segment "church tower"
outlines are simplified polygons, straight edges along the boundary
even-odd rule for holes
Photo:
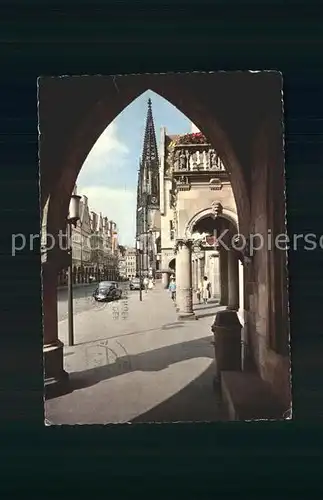
[[[145,273],[154,273],[157,265],[157,259],[156,240],[160,233],[159,178],[159,161],[155,129],[152,112],[152,104],[151,99],[148,99],[148,107],[144,137],[142,155],[139,164],[137,191],[137,204],[136,239],[141,242],[142,255],[141,264],[142,271]]]

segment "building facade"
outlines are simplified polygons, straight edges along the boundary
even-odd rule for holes
[[[127,248],[125,254],[125,272],[127,279],[131,279],[137,276],[137,252],[135,248]]]
[[[137,268],[141,268],[141,273],[155,276],[159,269],[160,259],[160,211],[159,200],[160,194],[159,159],[154,123],[152,112],[152,106],[151,99],[149,99],[144,138],[142,157],[140,161],[138,176],[137,197],[136,230],[136,241],[140,251],[137,258]]]
[[[119,275],[118,252],[118,232],[116,223],[103,216],[89,209],[88,198],[83,195],[80,201],[80,218],[75,227],[72,225],[71,243],[72,241],[72,275],[74,284],[83,283],[87,283],[95,280],[106,279],[117,280]],[[67,269],[63,268],[58,275],[58,285],[67,285]],[[77,189],[76,185],[72,194],[77,194]]]
[[[91,220],[88,203],[88,199],[86,196],[82,196],[80,203],[80,219],[77,223],[76,227],[72,226],[72,264],[74,279],[75,283],[80,283],[87,282],[91,271],[91,249],[88,243],[91,233]]]
[[[91,215],[92,229],[90,242],[91,250],[91,261],[93,265],[94,273],[94,277],[98,280],[102,279],[113,280],[118,280],[118,235],[117,226],[114,221],[109,221],[107,217],[102,217],[102,213],[98,214],[92,211]]]
[[[119,276],[121,279],[125,279],[127,278],[126,267],[126,256],[125,258],[126,249],[124,246],[120,245],[118,245],[118,270]]]
[[[161,223],[161,267],[163,283],[166,288],[169,282],[169,276],[175,272],[179,285],[184,278],[183,288],[188,295],[181,306],[180,314],[192,313],[190,304],[194,298],[192,294],[202,287],[203,276],[206,276],[211,283],[211,294],[214,299],[237,310],[243,320],[243,299],[242,295],[243,285],[242,271],[237,252],[231,252],[229,243],[231,238],[238,233],[238,222],[236,205],[229,177],[219,156],[201,132],[192,124],[192,133],[183,135],[169,136],[164,127],[161,132],[160,197]],[[190,262],[187,268],[179,267],[182,251],[189,251]],[[191,240],[191,248],[183,250],[181,241]],[[178,300],[181,305],[180,291]],[[218,244],[223,241],[223,245]]]

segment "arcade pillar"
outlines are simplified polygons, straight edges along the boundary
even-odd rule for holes
[[[195,315],[193,311],[192,274],[192,244],[191,240],[185,239],[181,239],[176,242],[177,253],[176,258],[176,300],[178,315],[179,319],[185,320],[196,319]]]

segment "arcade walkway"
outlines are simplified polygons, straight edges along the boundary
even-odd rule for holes
[[[139,292],[129,292],[128,300],[97,306],[76,315],[74,319],[76,346],[64,348],[65,369],[70,373],[70,392],[62,396],[49,400],[45,404],[45,417],[52,424],[94,424],[134,422],[214,421],[225,420],[219,396],[213,388],[214,364],[214,354],[210,327],[216,311],[223,308],[214,304],[194,306],[199,321],[178,322],[176,318],[176,311],[167,291],[157,284],[155,289],[147,294],[143,293],[143,301],[139,302]],[[59,337],[67,346],[67,319],[59,322]]]

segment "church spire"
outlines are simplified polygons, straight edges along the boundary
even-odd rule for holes
[[[148,100],[148,109],[147,114],[145,131],[143,148],[142,161],[143,165],[148,164],[150,169],[151,168],[157,165],[158,169],[158,154],[156,137],[153,117],[152,112],[152,102],[150,98]]]

